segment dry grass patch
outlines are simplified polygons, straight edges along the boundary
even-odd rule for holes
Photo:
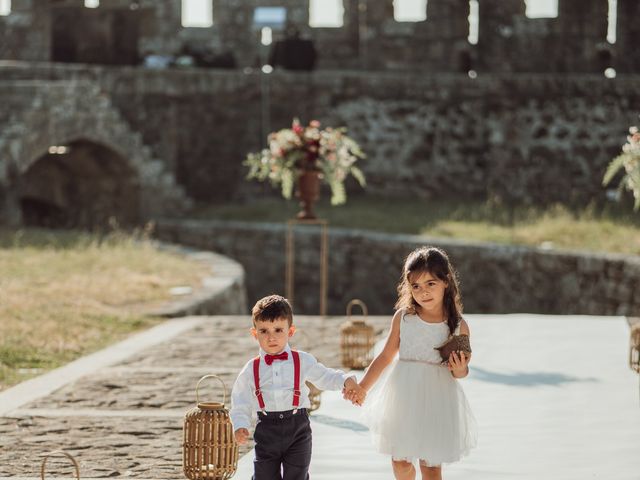
[[[146,236],[116,232],[101,236],[75,232],[55,232],[40,230],[11,231],[0,229],[0,390],[32,376],[65,363],[123,338],[131,333],[153,325],[157,320],[133,313],[132,306],[148,302],[160,302],[171,298],[169,290],[176,286],[197,287],[208,272],[205,266],[171,253],[159,251]]]
[[[532,211],[517,218],[512,225],[482,221],[442,220],[429,229],[424,229],[422,233],[438,236],[458,238],[469,238],[498,243],[523,245],[596,252],[607,252],[640,255],[640,228],[637,224],[637,220],[597,214],[588,208],[579,212],[572,212],[562,207],[557,206],[544,212]]]
[[[341,227],[397,233],[418,234],[475,241],[520,245],[541,246],[598,252],[607,252],[640,255],[640,216],[627,205],[596,206],[592,205],[573,209],[558,204],[545,209],[521,206],[517,207],[470,201],[457,203],[412,198],[390,198],[365,195],[351,195],[346,205],[331,207],[325,202],[318,205],[317,212],[320,217],[328,220],[331,227]],[[295,215],[298,209],[295,202],[288,202],[278,199],[270,199],[251,203],[204,207],[193,213],[196,218],[266,222],[284,222]]]

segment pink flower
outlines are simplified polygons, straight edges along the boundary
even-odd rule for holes
[[[364,185],[361,172],[352,166],[356,159],[364,157],[357,144],[343,133],[344,129],[320,128],[321,124],[318,120],[311,120],[308,125],[302,125],[296,117],[291,124],[291,128],[285,128],[268,135],[268,149],[262,150],[261,154],[248,154],[245,164],[251,168],[251,177],[260,180],[270,179],[273,183],[282,184],[284,198],[290,198],[292,194],[292,183],[284,181],[290,179],[293,171],[298,169],[322,172],[324,180],[332,187],[332,204],[339,204],[345,201],[344,188],[338,188],[348,174],[352,174]],[[630,132],[632,136],[636,132]]]

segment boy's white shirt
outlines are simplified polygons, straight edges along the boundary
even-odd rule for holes
[[[293,402],[294,376],[294,366],[290,347],[288,343],[284,350],[289,354],[287,360],[274,360],[270,366],[263,360],[266,352],[260,348],[260,365],[259,369],[260,387],[267,412],[285,411],[294,409]],[[234,430],[241,428],[250,428],[252,418],[260,409],[255,392],[253,365],[254,360],[250,359],[243,368],[236,379],[232,391],[230,416]],[[309,353],[298,350],[300,357],[300,388],[301,394],[298,408],[310,408],[310,401],[308,396],[309,390],[304,381],[309,381],[322,390],[341,390],[345,382],[350,376],[340,370],[329,368],[320,363]]]

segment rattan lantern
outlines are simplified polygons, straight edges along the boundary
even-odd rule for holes
[[[200,479],[217,480],[225,480],[230,478],[236,473],[238,458],[238,445],[235,441],[233,428],[228,411],[225,407],[226,395],[226,387],[223,381],[216,375],[205,375],[198,382],[196,386],[196,402],[197,406],[188,411],[184,417],[183,470],[186,477],[192,480]],[[201,382],[205,379],[211,377],[216,378],[223,384],[223,402],[200,402],[198,391]]]
[[[372,349],[375,343],[373,327],[367,324],[364,318],[356,320],[351,317],[351,312],[354,305],[358,305],[362,311],[363,317],[367,318],[368,312],[366,305],[360,299],[353,299],[348,303],[346,311],[348,320],[341,327],[341,347],[342,365],[347,368],[356,369],[362,369],[367,367],[372,359]]]
[[[66,452],[61,450],[57,450],[46,454],[42,462],[41,467],[40,475],[42,480],[46,479],[45,478],[45,470],[47,462],[50,457],[63,455],[67,457],[72,463],[74,467],[76,479],[80,480],[79,466],[73,456]]]
[[[631,329],[630,336],[629,359],[629,365],[631,369],[640,374],[640,323],[634,325]]]
[[[309,388],[309,394],[310,406],[309,411],[310,413],[317,410],[321,404],[321,397],[322,391],[312,383],[308,381],[305,381],[306,386]],[[306,351],[310,345],[310,339],[308,335],[303,331],[297,328],[296,332],[296,336],[301,335],[304,340],[303,345],[304,345],[303,349]]]

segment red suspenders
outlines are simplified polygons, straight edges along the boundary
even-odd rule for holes
[[[300,375],[301,371],[299,354],[296,350],[291,350],[294,364],[294,379],[293,402],[293,406],[296,410],[299,405],[301,393],[300,388]],[[260,362],[260,358],[258,355],[253,362],[253,366],[255,393],[261,410],[265,411],[265,405],[260,386],[259,370]]]
[[[294,383],[293,398],[292,403],[295,410],[299,406],[299,402],[301,394],[300,389],[300,369],[301,371],[300,364],[299,353],[292,349],[292,353],[294,365]]]
[[[254,359],[253,364],[254,379],[255,389],[255,393],[261,410],[264,411],[265,406],[261,390],[260,391],[259,376],[259,372],[260,358],[259,356]]]

